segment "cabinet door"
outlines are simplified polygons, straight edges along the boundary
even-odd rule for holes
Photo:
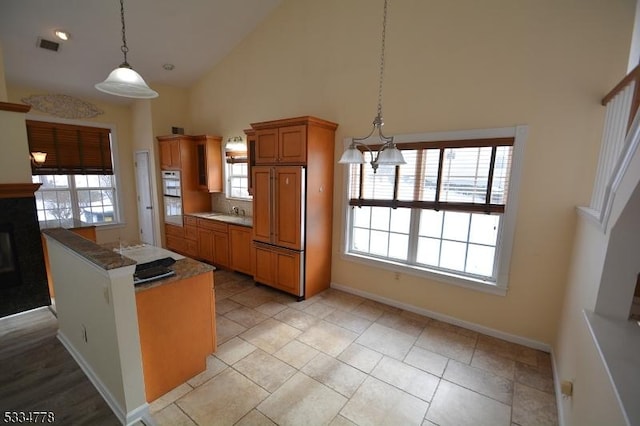
[[[213,232],[213,262],[218,265],[229,268],[229,242],[228,233],[217,232]]]
[[[252,171],[253,175],[254,194],[253,199],[253,240],[270,243],[272,234],[272,214],[271,207],[272,203],[271,198],[272,188],[272,168],[267,166],[255,166]]]
[[[283,250],[277,250],[275,254],[276,258],[276,278],[275,287],[297,296],[302,296],[303,294],[300,284],[301,282],[301,266],[300,264],[301,254],[298,252]]]
[[[253,195],[253,185],[252,170],[255,165],[255,147],[256,141],[255,132],[249,130],[245,130],[245,134],[247,135],[247,147],[248,179],[248,191],[249,195]]]
[[[198,189],[209,192],[222,192],[222,182],[223,184],[222,172],[221,137],[202,136],[197,138],[196,149],[196,180]]]
[[[307,126],[303,125],[297,126],[289,126],[279,128],[278,141],[278,163],[298,164],[302,164],[306,163],[307,156],[306,153],[306,134]]]
[[[213,231],[206,229],[198,228],[198,254],[199,258],[209,262],[213,263]]]
[[[163,140],[159,142],[160,150],[160,160],[161,168],[170,170],[181,169],[181,163],[180,140]]]
[[[275,225],[273,242],[277,245],[297,250],[302,250],[304,242],[303,237],[303,229],[301,220],[303,216],[303,212],[304,188],[302,180],[303,176],[303,171],[302,167],[290,166],[275,167],[275,188],[274,205],[275,209],[274,213]]]
[[[252,267],[251,244],[251,230],[245,227],[232,225],[229,225],[229,246],[230,268],[236,271],[252,275],[253,273]]]
[[[264,246],[258,243],[259,244],[254,244],[254,248],[253,253],[254,257],[253,261],[254,267],[254,278],[257,282],[268,285],[275,285],[276,270],[275,272],[276,264],[275,254],[268,246]]]
[[[274,129],[265,129],[256,131],[255,149],[255,164],[275,164],[278,159],[278,147],[279,143],[278,140],[279,136],[277,127]]]

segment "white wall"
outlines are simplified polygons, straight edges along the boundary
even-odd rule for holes
[[[132,280],[134,265],[107,271],[90,262],[52,238],[47,237],[47,245],[52,277],[56,284],[56,306],[60,339],[117,414],[122,417],[139,410],[146,405],[134,288]]]

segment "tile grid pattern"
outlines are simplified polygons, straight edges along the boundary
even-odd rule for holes
[[[297,425],[301,424],[362,425],[505,425],[510,426],[557,425],[557,417],[550,358],[548,354],[333,289],[302,302],[266,287],[256,286],[249,277],[224,271],[216,271],[216,296],[218,351],[207,359],[207,370],[152,403],[151,412],[158,425]]]

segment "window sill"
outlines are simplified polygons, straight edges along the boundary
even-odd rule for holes
[[[638,371],[640,371],[640,358],[636,355],[640,353],[640,327],[636,321],[618,320],[607,318],[596,313],[584,310],[584,315],[595,344],[602,360],[610,380],[615,390],[615,393],[628,424],[640,424],[640,406],[637,402],[640,394],[640,381],[638,381]]]
[[[501,296],[506,296],[508,289],[489,282],[442,272],[435,272],[427,269],[414,266],[410,266],[390,261],[385,261],[351,253],[343,253],[342,256],[344,260],[350,261],[382,269],[396,272],[436,281],[441,283],[454,285],[468,289]]]

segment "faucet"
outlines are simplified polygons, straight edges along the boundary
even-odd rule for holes
[[[237,206],[233,206],[232,209],[231,208],[233,214],[238,215],[239,213],[239,208]]]

